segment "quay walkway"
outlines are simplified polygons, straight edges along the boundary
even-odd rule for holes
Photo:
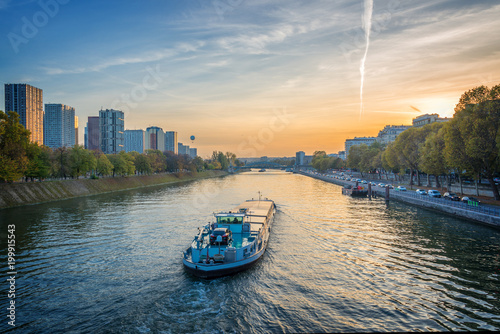
[[[394,189],[389,189],[387,200],[397,200],[409,204],[437,211],[457,217],[485,224],[493,227],[500,228],[500,208],[488,205],[479,205],[475,206],[459,201],[453,201],[442,198],[436,198],[425,195],[420,195],[413,191],[397,191]],[[354,185],[355,182],[336,179],[330,174],[310,173],[301,171],[300,174],[318,179],[341,186]],[[386,198],[386,189],[372,186],[372,194],[382,198]]]

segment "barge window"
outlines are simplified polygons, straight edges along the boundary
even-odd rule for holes
[[[217,222],[220,224],[242,224],[243,220],[243,217],[217,217]]]

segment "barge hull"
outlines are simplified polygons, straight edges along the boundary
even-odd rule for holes
[[[259,261],[262,256],[261,256],[256,259],[248,263],[232,267],[217,269],[210,268],[209,270],[202,270],[202,266],[194,265],[193,269],[193,264],[187,265],[185,262],[184,266],[187,272],[195,276],[200,278],[209,279],[216,278],[224,276],[232,275],[250,268]]]

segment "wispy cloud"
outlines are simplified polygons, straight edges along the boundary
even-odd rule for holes
[[[101,62],[95,61],[92,65],[71,68],[69,67],[65,68],[61,67],[43,67],[46,73],[50,75],[73,74],[79,74],[89,72],[98,72],[114,66],[122,66],[152,62],[156,62],[182,54],[194,52],[206,44],[202,41],[197,41],[192,43],[179,43],[174,49],[163,49],[151,51],[136,55],[128,55],[121,57],[109,58]]]

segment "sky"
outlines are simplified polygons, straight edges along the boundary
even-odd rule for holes
[[[500,83],[500,2],[484,0],[373,0],[373,13],[367,16],[365,0],[265,0],[145,0],[141,1],[89,0],[0,0],[0,94],[4,96],[4,83],[28,83],[43,90],[44,103],[60,103],[73,106],[79,119],[81,143],[87,116],[97,116],[100,109],[112,108],[125,111],[125,129],[145,129],[150,126],[160,126],[165,131],[177,131],[180,142],[198,148],[198,154],[206,159],[213,150],[231,151],[239,157],[292,156],[299,150],[310,154],[318,150],[334,153],[343,150],[345,139],[363,136],[376,136],[385,125],[409,125],[418,114],[437,113],[443,117],[452,117],[460,96],[466,91],[481,85],[491,87]],[[366,27],[370,27],[368,49]],[[361,80],[364,76],[361,108]],[[359,70],[366,51],[363,71]]]

